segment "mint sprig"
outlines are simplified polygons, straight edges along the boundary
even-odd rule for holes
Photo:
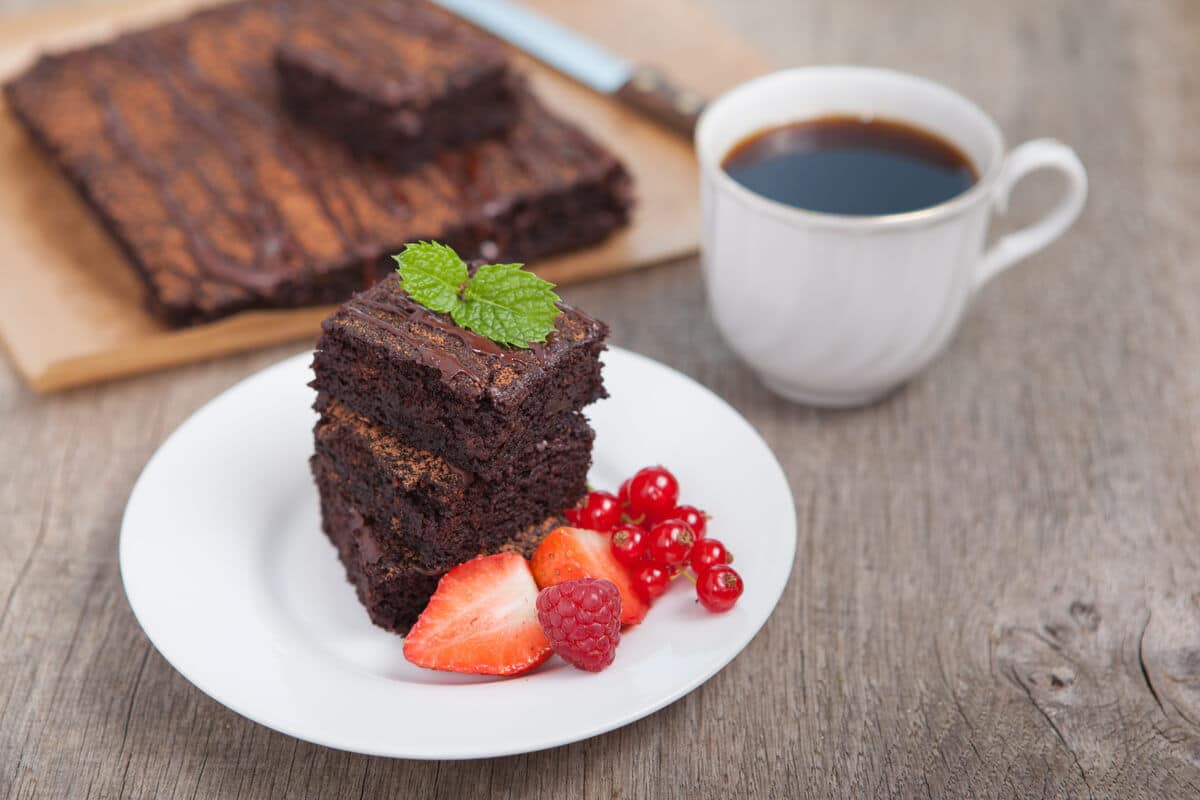
[[[408,244],[402,253],[395,256],[404,289],[417,302],[431,310],[444,313],[451,312],[459,301],[459,290],[468,280],[468,267],[451,247],[435,242],[421,242],[414,244]]]
[[[402,286],[412,299],[431,310],[450,314],[455,323],[500,344],[525,349],[532,343],[545,341],[561,311],[557,306],[559,299],[553,290],[556,286],[523,269],[521,264],[496,264],[480,266],[471,276],[466,265],[451,247],[435,242],[408,243],[403,252],[395,256]]]

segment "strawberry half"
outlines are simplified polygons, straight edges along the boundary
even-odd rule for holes
[[[434,595],[404,641],[403,653],[410,662],[425,668],[464,673],[509,676],[518,675],[534,668],[551,656],[552,649],[538,620],[536,605],[538,590],[525,558],[513,552],[475,558],[457,566],[443,576]]]
[[[621,596],[621,622],[628,625],[640,623],[648,611],[648,606],[636,593],[630,574],[612,554],[608,534],[565,526],[556,529],[545,538],[533,555],[530,566],[538,586],[544,588],[567,581],[585,578],[606,579],[616,584]]]

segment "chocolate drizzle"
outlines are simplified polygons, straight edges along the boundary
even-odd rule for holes
[[[482,355],[512,359],[514,355],[484,337],[459,327],[444,315],[431,312],[397,291],[388,293],[388,302],[379,302],[359,295],[346,304],[345,308],[356,316],[383,328],[406,343],[421,354],[423,360],[435,366],[447,382],[462,375],[480,386],[483,381],[459,357],[445,347],[440,347],[426,336],[416,335],[413,326],[422,326],[458,340],[466,348]],[[402,318],[407,324],[394,324],[379,314]],[[378,313],[367,313],[367,309]]]
[[[148,76],[158,75],[163,88],[169,93],[172,110],[187,120],[192,129],[201,133],[228,158],[233,166],[232,173],[249,210],[244,218],[230,214],[219,189],[213,184],[206,171],[191,164],[191,171],[209,191],[217,208],[256,240],[255,266],[258,271],[265,271],[272,260],[293,252],[303,259],[311,257],[290,234],[277,205],[259,183],[253,157],[230,132],[230,127],[197,107],[196,94],[213,97],[223,109],[228,106],[220,92],[214,92],[180,42],[179,52],[183,54],[180,70],[172,71],[160,52],[134,37],[121,40],[125,47],[114,46],[114,52],[124,54],[131,65],[139,66]]]
[[[183,233],[194,261],[211,275],[247,289],[262,290],[268,287],[272,279],[269,274],[241,269],[228,263],[225,258],[201,232],[174,192],[169,178],[158,163],[147,157],[133,135],[109,89],[89,74],[87,78],[90,93],[99,107],[107,137],[115,149],[131,162],[143,178],[154,186],[163,208]]]

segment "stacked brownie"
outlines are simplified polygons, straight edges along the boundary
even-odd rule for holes
[[[318,420],[312,468],[321,496],[324,529],[375,624],[404,634],[422,611],[437,582],[449,568],[476,555],[512,550],[528,555],[544,535],[561,523],[560,513],[584,494],[593,434],[580,410],[604,394],[599,359],[608,327],[565,305],[548,340],[525,349],[504,348],[411,301],[394,275],[347,302],[325,321],[314,359]]]
[[[280,308],[340,302],[391,270],[390,256],[409,241],[436,240],[450,245],[466,258],[522,262],[595,243],[627,223],[631,202],[630,177],[619,162],[585,133],[544,108],[513,73],[500,43],[423,0],[243,0],[79,50],[46,56],[4,87],[8,107],[71,181],[120,244],[146,286],[148,307],[170,326],[192,325],[254,308]]]

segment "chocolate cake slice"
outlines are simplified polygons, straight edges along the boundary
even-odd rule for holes
[[[437,152],[503,134],[515,125],[519,113],[521,84],[500,42],[423,0],[381,2],[346,0],[335,6],[322,2],[303,3],[304,23],[293,27],[274,53],[284,104],[297,120],[320,130],[364,156],[382,158],[400,169],[412,168]]]
[[[505,348],[454,324],[446,315],[433,313],[412,301],[400,286],[399,276],[392,274],[370,290],[353,297],[324,322],[313,363],[318,411],[327,411],[333,402],[391,429],[416,448],[435,452],[457,467],[492,479],[512,464],[501,455],[525,453],[553,434],[567,416],[604,395],[600,359],[609,327],[566,305],[547,341],[524,349]]]
[[[559,511],[572,505],[585,493],[594,434],[580,414],[570,414],[556,433],[528,450],[506,458],[507,474],[492,481],[452,465],[439,454],[416,447],[382,425],[373,423],[333,400],[315,429],[316,453],[320,468],[330,473],[325,479],[369,518],[395,532],[391,539],[379,539],[376,549],[389,554],[404,553],[422,567],[445,570],[481,552],[502,546],[513,534],[545,518],[549,510]]]
[[[410,297],[397,273],[347,301],[325,321],[312,364],[320,418],[314,430],[315,453],[310,461],[321,497],[324,531],[336,544],[350,579],[375,622],[394,630],[406,631],[435,587],[434,577],[481,553],[531,548],[585,492],[594,434],[579,410],[604,393],[599,362],[608,326],[560,302],[547,284],[509,264],[471,270],[443,247],[426,243],[409,245],[401,259],[415,296],[444,308],[444,293],[431,298],[421,283],[436,273],[443,289],[463,294],[452,298],[456,316],[434,312]],[[492,324],[486,315],[458,314],[481,302],[494,315],[511,296],[488,292],[498,279],[525,288],[523,310],[539,322],[524,329]],[[528,347],[501,345],[453,322],[459,318],[476,328]]]
[[[551,114],[526,92],[519,93],[518,120],[505,136],[444,153],[406,174],[353,156],[344,146],[296,121],[282,109],[274,60],[275,48],[305,26],[310,4],[302,0],[253,0],[214,7],[184,19],[81,50],[44,57],[4,88],[9,108],[68,177],[124,249],[146,286],[149,308],[170,325],[193,324],[253,308],[279,308],[339,302],[391,270],[389,255],[411,240],[439,239],[466,257],[521,261],[594,243],[626,223],[631,200],[628,175],[614,157],[579,130]],[[355,7],[376,8],[385,15],[407,3],[398,0],[359,0]],[[337,12],[321,21],[331,37],[339,25]]]
[[[417,560],[398,552],[385,550],[377,543],[399,536],[394,527],[380,524],[363,515],[328,477],[329,473],[315,458],[314,471],[320,493],[324,532],[336,547],[349,581],[354,586],[359,599],[376,625],[400,634],[406,634],[428,602],[440,578],[449,568],[429,568],[421,566]],[[566,521],[558,515],[552,514],[546,518],[521,530],[513,531],[505,542],[483,547],[464,558],[506,551],[517,552],[528,557],[547,534]]]

